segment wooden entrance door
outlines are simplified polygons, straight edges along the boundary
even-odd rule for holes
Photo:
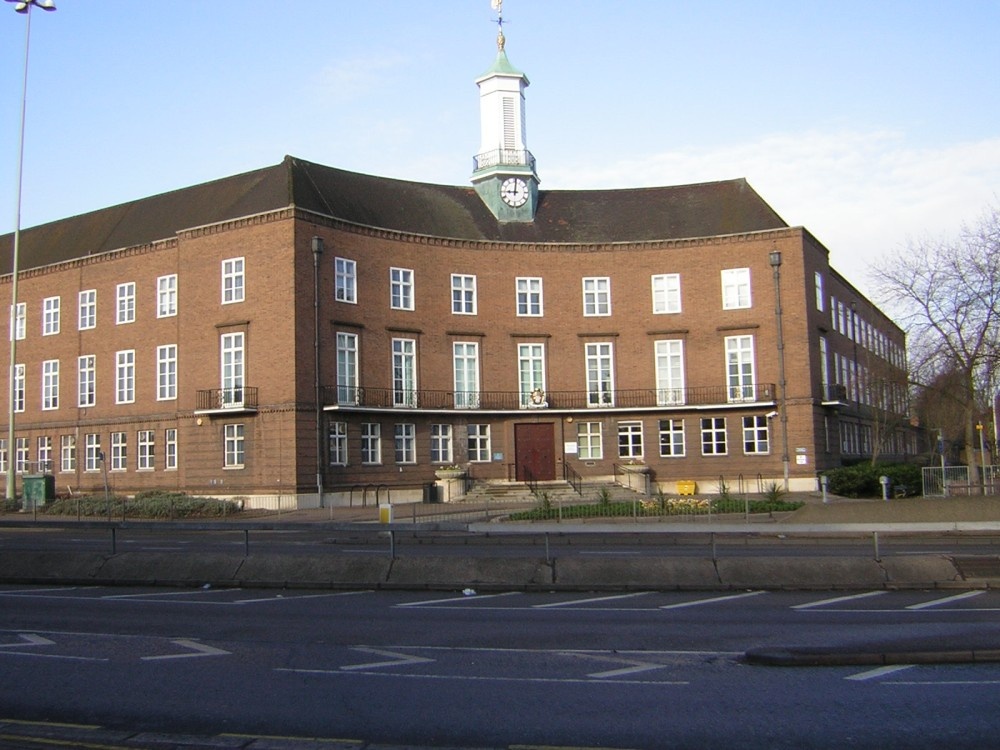
[[[550,481],[555,479],[554,430],[554,423],[528,423],[515,425],[515,447],[516,477],[517,481],[527,481],[530,477],[537,481]]]

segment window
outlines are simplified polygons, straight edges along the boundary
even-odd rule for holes
[[[164,433],[164,470],[176,470],[178,467],[178,450],[177,429],[173,428],[167,428]]]
[[[661,274],[652,276],[652,297],[654,314],[681,313],[680,280],[680,274]]]
[[[706,456],[727,454],[726,427],[726,422],[725,418],[717,417],[715,418],[701,418],[701,427],[702,454]]]
[[[18,474],[23,474],[27,472],[29,465],[29,461],[30,457],[27,437],[18,437],[16,440],[16,460],[15,469]]]
[[[117,285],[116,290],[116,298],[117,302],[116,313],[116,324],[127,324],[135,321],[135,282],[130,282]]]
[[[241,423],[227,424],[224,427],[224,468],[243,468],[245,459],[244,452],[244,425]]]
[[[123,432],[111,432],[111,462],[110,469],[113,471],[123,471],[127,469],[127,445],[126,434]]]
[[[356,284],[357,274],[356,261],[337,257],[334,261],[335,275],[335,297],[337,301],[355,304],[357,301]]]
[[[603,458],[602,422],[580,422],[577,427],[578,457],[583,460],[598,460]]]
[[[155,468],[154,455],[154,432],[151,430],[141,430],[137,432],[137,460],[136,469],[139,471],[150,471]]]
[[[18,364],[15,366],[14,387],[14,395],[13,393],[14,402],[13,406],[15,412],[25,412],[26,369],[24,364]]]
[[[450,464],[453,460],[452,426],[449,424],[431,424],[431,462],[438,463]]]
[[[750,279],[750,268],[739,268],[737,269],[726,269],[721,272],[722,282],[723,309],[738,309],[751,307]]]
[[[45,298],[43,301],[43,312],[42,317],[43,325],[42,336],[57,335],[60,330],[60,296]]]
[[[394,428],[395,458],[396,463],[401,464],[410,464],[416,462],[415,439],[415,424],[396,424]]]
[[[244,369],[244,332],[237,332],[222,335],[220,339],[221,388],[220,393],[220,402],[223,407],[241,407],[243,403]]]
[[[543,294],[542,279],[535,277],[516,278],[516,307],[518,316],[542,317],[543,313]]]
[[[363,423],[361,426],[361,459],[363,464],[381,464],[381,427],[379,423]]]
[[[750,455],[765,454],[769,453],[769,433],[767,416],[744,416],[742,421],[743,427],[743,439],[744,453]]]
[[[62,435],[60,438],[60,472],[76,472],[76,439],[75,435]]]
[[[349,333],[337,333],[336,338],[337,364],[337,398],[338,404],[358,404],[358,335]]]
[[[53,445],[51,436],[41,436],[37,438],[37,455],[38,469],[39,473],[50,473],[53,467],[52,460],[52,451]]]
[[[642,422],[620,422],[618,425],[618,457],[624,459],[640,459],[644,456],[643,449],[643,427]]]
[[[469,460],[472,462],[489,462],[491,458],[490,433],[490,426],[487,424],[469,424],[468,429],[467,445]]]
[[[59,406],[59,360],[47,360],[42,363],[42,410],[56,410]]]
[[[538,343],[534,344],[518,344],[518,360],[520,407],[525,408],[542,405],[546,386],[545,379],[544,359],[545,349],[544,344]]]
[[[755,401],[754,363],[753,336],[733,336],[725,338],[728,396],[729,402],[750,401]]]
[[[390,292],[391,308],[403,310],[414,310],[413,279],[413,271],[409,269],[397,268],[390,268]]]
[[[662,340],[654,342],[655,360],[655,370],[657,393],[657,404],[661,406],[670,405],[685,404],[684,362],[683,355],[683,340]]]
[[[465,275],[451,274],[452,303],[452,314],[473,315],[477,314],[476,275]]]
[[[588,406],[613,406],[614,398],[614,387],[612,375],[612,343],[588,343],[585,347],[587,392],[588,392]]]
[[[684,420],[680,419],[664,419],[659,421],[659,431],[660,457],[681,457],[685,456]]]
[[[400,407],[417,407],[415,355],[416,341],[411,339],[392,339],[392,371],[393,393],[393,406]]]
[[[610,289],[610,279],[606,277],[591,277],[583,279],[583,315],[588,316],[609,316],[611,312]]]
[[[78,358],[78,407],[82,408],[93,407],[96,403],[96,355],[85,355]]]
[[[135,353],[133,349],[116,352],[116,404],[122,404],[133,403],[135,399]]]
[[[346,466],[348,462],[347,422],[331,422],[329,428],[328,435],[329,465],[334,466]]]
[[[176,316],[177,312],[177,288],[178,278],[176,274],[169,275],[158,277],[157,282],[157,318]]]
[[[157,400],[175,400],[177,396],[177,345],[162,345],[157,347]]]
[[[244,257],[222,260],[222,304],[228,304],[242,302],[245,298]]]
[[[814,273],[815,295],[815,299],[816,309],[822,313],[825,309],[824,307],[825,299],[823,288],[823,276],[821,272],[817,271]]]
[[[16,312],[13,323],[13,331],[17,340],[24,340],[26,337],[26,327],[27,307],[25,302],[18,302],[16,308]]]
[[[0,472],[6,473],[7,467],[7,443],[6,439],[0,439]]]
[[[92,329],[96,327],[97,290],[85,290],[79,292],[78,299],[78,330],[84,330]]]
[[[101,450],[100,435],[95,433],[89,433],[85,435],[85,471],[90,472],[100,471],[103,458],[103,454]]]
[[[473,342],[454,342],[453,348],[454,394],[455,408],[478,408],[480,403],[479,392],[478,350],[478,344]]]

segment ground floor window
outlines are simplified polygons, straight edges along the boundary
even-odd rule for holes
[[[104,458],[103,453],[101,450],[100,435],[95,433],[89,433],[85,435],[85,471],[92,472],[100,471],[102,462]]]
[[[62,435],[60,438],[60,470],[63,472],[75,472],[76,468],[76,435]]]
[[[642,422],[620,422],[618,425],[618,432],[619,458],[628,459],[641,459],[643,456],[643,445]]]
[[[467,440],[469,461],[473,462],[489,462],[491,458],[490,435],[490,425],[486,424],[470,424],[468,427],[468,436]]]
[[[234,424],[228,424],[224,426],[224,468],[243,468],[245,459],[244,426],[241,422]]]
[[[577,432],[578,450],[578,457],[583,460],[599,460],[603,458],[603,447],[602,432],[603,424],[600,422],[582,422],[578,424]]]
[[[16,471],[19,475],[25,473],[28,469],[30,459],[29,442],[27,437],[18,437],[16,440]]]
[[[348,464],[347,422],[332,422],[329,427],[328,438],[329,464],[332,466],[344,466]]]
[[[743,416],[743,434],[744,454],[751,455],[768,454],[770,450],[769,445],[769,426],[767,417],[761,416]]]
[[[431,424],[431,461],[435,463],[443,463],[450,464],[453,460],[453,453],[452,426],[449,424]]]
[[[140,471],[149,471],[155,469],[154,458],[154,432],[151,430],[142,430],[137,432],[137,463],[136,468]]]
[[[403,464],[416,463],[415,436],[415,424],[403,423],[405,424],[396,424],[394,429],[395,457],[396,463]]]
[[[380,464],[382,460],[381,455],[381,425],[378,423],[363,423],[361,426],[361,459],[363,464]]]
[[[659,431],[660,457],[685,457],[684,422],[682,419],[665,419],[659,421]]]
[[[701,432],[702,454],[707,456],[712,455],[727,455],[726,428],[726,419],[721,417],[715,418],[701,418]]]
[[[165,429],[164,438],[164,466],[165,470],[176,470],[178,467],[178,449],[177,430],[174,428]]]

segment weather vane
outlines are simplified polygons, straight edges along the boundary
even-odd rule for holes
[[[498,33],[497,40],[498,51],[504,51],[505,39],[503,33],[503,25],[502,8],[503,0],[491,0],[491,7],[497,14]]]

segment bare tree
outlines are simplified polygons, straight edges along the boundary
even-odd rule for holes
[[[917,387],[929,386],[949,374],[957,377],[962,390],[958,403],[962,413],[963,439],[967,446],[976,445],[975,421],[978,404],[988,399],[1000,358],[1000,208],[994,207],[985,212],[977,224],[963,227],[957,238],[952,240],[925,240],[909,244],[905,250],[896,252],[874,267],[873,275],[882,304],[889,308],[907,333],[912,377]],[[974,451],[970,451],[972,476],[978,474]]]

